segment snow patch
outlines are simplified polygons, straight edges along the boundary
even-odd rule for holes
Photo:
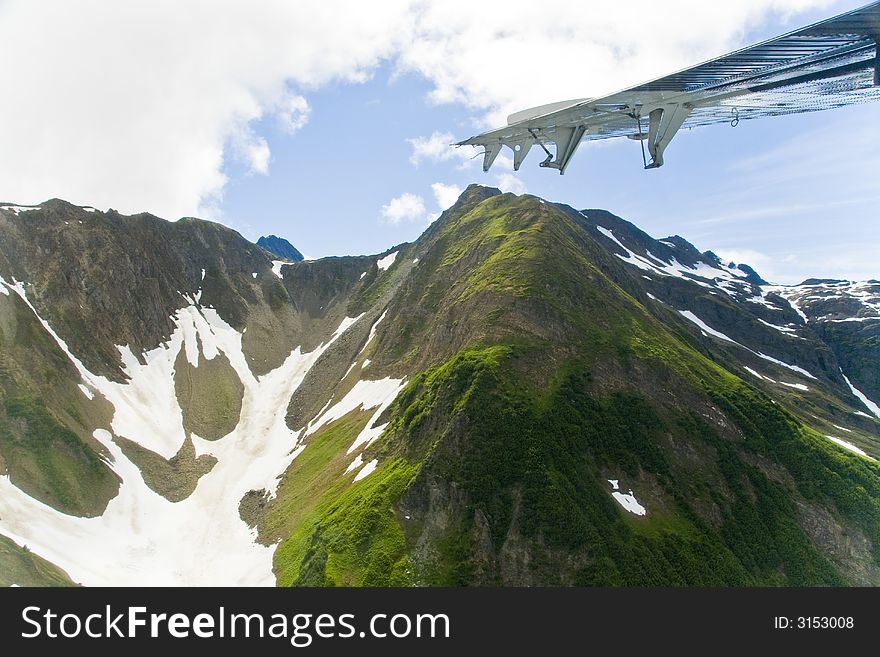
[[[306,431],[306,435],[311,435],[321,427],[343,417],[350,412],[359,409],[365,410],[378,407],[348,450],[349,455],[364,444],[368,444],[377,438],[385,428],[386,424],[373,427],[386,408],[390,406],[404,386],[403,379],[384,378],[379,380],[359,380],[344,397],[324,412],[314,421],[310,423]]]
[[[252,272],[252,278],[256,279],[258,274],[256,273],[258,272]]]
[[[859,390],[853,386],[849,379],[845,376],[841,369],[841,374],[853,394],[876,416],[880,419],[880,407]]]
[[[380,271],[389,269],[396,259],[399,251],[395,251],[380,259],[376,261],[377,266]]]
[[[798,366],[792,365],[780,360],[762,353],[753,350],[735,341],[725,334],[711,328],[691,311],[678,311],[681,315],[698,326],[705,332],[718,338],[732,343],[754,354],[763,359],[796,372],[812,379],[817,380],[817,378],[806,370]]]
[[[641,256],[632,252],[614,235],[612,230],[596,225],[596,229],[603,235],[611,240],[624,251],[624,255],[617,253],[613,254],[626,263],[655,274],[680,278],[700,286],[709,288],[718,287],[728,294],[734,293],[738,294],[742,293],[742,287],[747,284],[742,280],[749,275],[738,269],[724,269],[699,261],[692,266],[681,264],[674,256],[667,260],[658,256],[646,250],[646,256]]]
[[[378,463],[378,459],[373,459],[362,467],[359,472],[355,475],[354,480],[355,482],[359,481],[363,479],[372,473],[376,468]]]
[[[89,388],[82,384],[77,384],[80,390],[87,399],[91,400],[94,398],[94,394],[92,392]]]
[[[758,356],[763,359],[796,372],[815,380],[819,379],[806,370],[798,366],[792,365],[762,353],[752,351]]]
[[[623,493],[618,490],[618,480],[609,479],[608,481],[612,486],[613,491],[612,496],[625,510],[639,516],[644,516],[647,512],[646,508],[639,503],[635,497],[631,488],[628,493]]]
[[[809,391],[808,386],[798,383],[792,383],[781,381],[779,382],[783,385],[803,391]]]
[[[368,367],[370,365],[371,361],[370,359],[365,359],[362,364],[362,369],[364,369]]]
[[[363,463],[362,455],[358,454],[354,460],[350,463],[345,472],[347,474],[356,469],[360,467]]]
[[[850,433],[853,431],[849,429],[835,424],[833,424],[831,425],[838,429],[845,432]]]
[[[349,367],[344,375],[343,374],[342,380],[344,380],[351,372],[354,368],[357,362],[353,362]]]
[[[780,310],[776,306],[767,300],[764,296],[759,294],[751,297],[746,298],[745,301],[752,303],[759,304],[774,310]],[[806,324],[806,317],[802,315],[804,320]]]
[[[310,428],[331,405],[332,401],[332,396],[328,400],[324,406],[312,420],[308,423],[307,428]],[[353,363],[350,369],[349,367],[349,371],[354,367]]]
[[[362,313],[355,317],[345,317],[340,324],[340,325],[336,330],[331,336],[329,342],[333,342],[334,341],[351,326],[359,320],[366,313]]]
[[[611,230],[601,226],[597,224],[596,228],[599,232],[607,237],[617,244],[627,255],[631,255],[631,253],[618,239]]]
[[[710,327],[692,312],[687,310],[685,311],[678,311],[681,315],[699,327],[704,331],[709,334],[720,339],[730,342],[739,346],[743,346],[725,334],[715,330]]]
[[[371,327],[370,331],[364,345],[358,355],[362,354],[367,347],[372,341],[376,334],[378,325],[383,321],[387,314],[387,308]]]
[[[10,211],[16,214],[16,215],[21,212],[36,210],[40,208],[40,206],[28,206],[16,205],[8,205],[0,206],[0,210],[5,210]]]
[[[754,376],[760,379],[765,380],[775,383],[777,382],[771,378],[759,373],[750,367],[744,366],[745,370]]]
[[[868,455],[868,454],[858,447],[849,442],[837,437],[826,435],[825,437],[843,448],[862,456],[872,460],[877,461]]]
[[[805,302],[837,299],[848,302],[847,307],[853,307],[853,301],[858,310],[848,312],[849,317],[840,317],[835,313],[828,313],[823,317],[816,317],[815,321],[839,323],[844,322],[862,322],[874,320],[880,320],[880,283],[868,281],[844,281],[819,282],[806,285],[784,286],[776,286],[772,289],[789,300],[793,307]]]
[[[790,337],[800,338],[801,337],[796,335],[797,330],[795,328],[788,326],[782,326],[770,323],[758,317],[758,321],[766,326],[774,329]]]
[[[279,278],[283,279],[283,274],[281,270],[282,266],[289,265],[290,263],[280,260],[272,260],[272,272]]]

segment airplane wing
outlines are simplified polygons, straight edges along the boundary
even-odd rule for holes
[[[539,165],[563,172],[582,140],[626,137],[642,141],[645,169],[662,166],[665,149],[679,129],[721,123],[737,124],[740,120],[830,109],[880,98],[880,1],[664,77],[600,98],[563,101],[511,114],[507,126],[456,143],[484,147],[483,170],[487,172],[504,146],[512,149],[514,169],[518,169],[532,147],[539,146],[547,156]],[[650,163],[644,156],[645,145],[650,155]]]

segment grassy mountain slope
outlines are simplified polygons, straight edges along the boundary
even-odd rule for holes
[[[341,475],[322,481],[295,475],[310,452],[329,468],[353,434],[328,435],[309,444],[288,473],[292,489],[281,489],[272,508],[281,509],[295,496],[319,496],[323,502],[299,515],[276,553],[276,570],[283,584],[543,584],[714,585],[879,583],[880,575],[880,470],[872,461],[842,452],[806,427],[780,405],[706,356],[688,327],[659,319],[615,281],[633,276],[564,211],[533,198],[494,194],[474,187],[413,246],[421,261],[389,304],[389,319],[378,337],[379,358],[405,364],[418,373],[392,407],[389,427],[361,458],[380,460],[375,472],[359,483]],[[612,498],[609,478],[632,490],[648,511],[643,517],[629,514]]]
[[[4,536],[0,536],[0,587],[16,586],[70,586],[74,585],[66,574],[58,568],[35,555],[26,548],[18,545]]]
[[[102,459],[107,454],[91,436],[93,425],[107,420],[107,409],[98,401],[89,401],[76,386],[79,376],[72,364],[39,324],[20,298],[12,293],[0,296],[0,474],[7,474],[13,482],[33,497],[68,513],[87,516],[100,516],[108,501],[118,492],[119,480]]]

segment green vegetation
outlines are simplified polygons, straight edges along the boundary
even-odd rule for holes
[[[12,482],[30,495],[53,506],[66,513],[83,516],[99,515],[118,488],[118,479],[95,452],[81,442],[78,436],[54,418],[40,401],[22,393],[17,396],[4,399],[0,408],[0,453],[5,461]]]
[[[404,586],[410,584],[409,563],[403,532],[393,512],[392,506],[418,472],[419,466],[400,459],[394,459],[383,463],[365,479],[353,484],[332,501],[322,505],[321,513],[305,522],[278,550],[277,560],[289,560],[292,566],[289,571],[279,574],[279,585],[333,586]]]
[[[344,473],[354,456],[344,454],[372,414],[361,411],[351,413],[315,433],[287,472],[263,524],[264,535],[284,538],[275,554],[275,569],[280,585],[360,585],[369,586],[407,584],[407,560],[403,535],[391,508],[419,467],[400,459],[383,460],[375,471],[360,482],[352,483],[354,473]]]
[[[7,473],[13,483],[29,495],[65,513],[90,517],[100,515],[118,490],[119,480],[99,455],[100,446],[90,435],[94,420],[100,415],[100,401],[89,408],[74,382],[80,380],[74,367],[26,306],[16,295],[0,296],[0,473]]]
[[[268,541],[273,541],[287,536],[309,516],[330,491],[337,493],[350,483],[349,478],[341,476],[354,457],[344,453],[364,427],[371,414],[365,411],[355,411],[320,429],[310,437],[304,449],[294,460],[285,474],[261,530]]]
[[[212,470],[218,460],[210,454],[202,454],[197,457],[191,438],[187,437],[178,452],[171,459],[167,459],[131,440],[117,435],[115,440],[127,458],[137,465],[147,486],[170,501],[177,502],[189,497],[195,489],[200,478]]]
[[[8,587],[14,584],[21,586],[74,586],[74,584],[62,570],[29,551],[26,547],[21,546],[0,534],[0,587]]]
[[[826,439],[810,429],[799,425],[795,419],[766,396],[740,382],[727,389],[716,391],[713,396],[742,430],[752,451],[766,454],[783,465],[791,475],[799,493],[807,499],[830,505],[842,515],[862,528],[874,546],[874,561],[880,564],[880,464],[833,447]]]
[[[841,452],[802,427],[794,417],[688,344],[674,324],[661,323],[608,276],[613,268],[568,218],[528,197],[494,196],[435,228],[433,244],[401,304],[416,311],[401,317],[395,354],[402,359],[430,359],[431,365],[402,392],[390,413],[391,424],[375,448],[383,457],[376,472],[352,487],[334,478],[307,513],[285,512],[294,522],[275,559],[284,584],[381,584],[410,582],[437,585],[519,582],[505,564],[516,558],[528,563],[535,582],[589,585],[839,585],[849,581],[804,528],[798,501],[815,501],[837,520],[862,529],[875,547],[880,545],[880,474],[872,463]],[[649,510],[646,516],[629,515],[611,496],[607,478],[623,478]],[[313,441],[313,460],[300,465],[318,473],[354,434],[330,443],[332,432]],[[706,421],[715,404],[733,424]],[[418,510],[410,522],[398,523],[403,508]],[[452,337],[438,342],[433,328],[442,325]],[[315,478],[290,471],[290,480]]]
[[[415,435],[434,415],[447,414],[450,419],[427,464],[433,475],[467,493],[466,519],[479,509],[490,522],[492,545],[501,546],[513,525],[527,538],[570,553],[586,552],[589,564],[572,575],[578,584],[656,585],[839,584],[843,581],[829,562],[819,554],[799,525],[791,490],[769,479],[699,417],[689,413],[669,415],[638,394],[618,392],[598,397],[593,393],[590,371],[571,362],[553,389],[541,394],[514,380],[504,358],[512,350],[497,346],[466,351],[422,377],[400,399],[399,427]],[[438,538],[439,561],[424,570],[432,584],[466,584],[472,572],[461,564],[475,557],[470,521]],[[684,475],[697,482],[687,482],[672,472],[667,434],[679,439],[707,441],[715,450],[723,481],[712,480],[709,472],[692,471]],[[647,517],[630,516],[613,501],[603,475],[606,471],[644,484],[656,479],[660,492],[652,497]],[[722,512],[723,523],[718,530],[705,522],[681,491],[703,487]],[[437,399],[455,400],[451,406],[437,408]]]
[[[184,428],[187,432],[191,432],[207,440],[217,440],[232,431],[238,423],[240,417],[244,387],[225,354],[220,353],[210,360],[206,359],[199,349],[198,367],[192,367],[187,360],[184,349],[176,357],[174,380],[176,395],[181,407]]]

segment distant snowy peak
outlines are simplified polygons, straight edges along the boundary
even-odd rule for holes
[[[304,256],[286,239],[273,235],[262,236],[257,240],[256,244],[272,254],[284,259],[296,262],[304,260]]]
[[[769,286],[764,289],[773,292],[785,298],[807,318],[812,321],[827,323],[858,323],[880,321],[880,281],[875,280],[861,281],[854,281],[827,279],[808,279],[799,285],[789,286]]]
[[[584,210],[579,213],[591,228],[595,230],[599,240],[615,255],[626,263],[643,270],[643,277],[659,276],[683,279],[705,288],[715,288],[718,292],[744,300],[761,294],[757,286],[767,283],[748,265],[723,262],[721,258],[711,251],[701,252],[692,244],[678,235],[658,239],[654,239],[629,222],[603,210]]]

